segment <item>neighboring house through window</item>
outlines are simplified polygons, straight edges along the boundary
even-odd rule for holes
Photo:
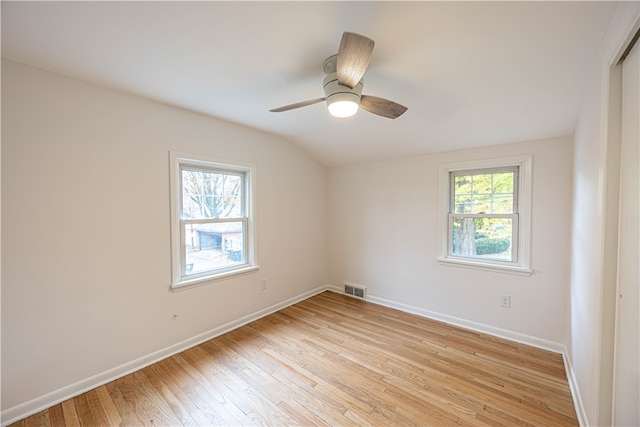
[[[439,261],[449,264],[482,269],[495,269],[522,274],[530,274],[530,241],[531,177],[531,156],[443,165],[440,169],[441,190],[441,198],[440,202],[442,215],[440,235],[441,240]]]
[[[254,222],[252,216],[252,190],[253,168],[246,166],[216,162],[194,156],[171,153],[171,171],[172,241],[173,273],[172,288],[175,289],[214,280],[257,269],[255,262]]]

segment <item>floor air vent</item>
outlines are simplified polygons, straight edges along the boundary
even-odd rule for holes
[[[344,282],[344,293],[351,296],[361,299],[365,299],[366,297],[366,288],[362,286],[357,285],[350,283]]]

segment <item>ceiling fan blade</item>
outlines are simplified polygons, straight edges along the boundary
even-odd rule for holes
[[[307,106],[315,104],[320,102],[325,101],[326,98],[322,97],[323,98],[319,98],[311,100],[304,101],[277,108],[270,110],[270,112],[282,112]]]
[[[338,53],[336,69],[339,84],[353,88],[362,78],[369,64],[374,45],[374,41],[364,36],[355,33],[345,32],[342,37]]]
[[[403,106],[392,101],[373,96],[361,95],[360,107],[374,114],[393,119],[397,118],[407,110],[407,107]]]

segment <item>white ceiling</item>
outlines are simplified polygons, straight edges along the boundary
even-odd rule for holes
[[[150,2],[1,2],[3,57],[277,134],[297,143],[327,166],[519,141],[572,135],[589,71],[598,64],[598,52],[617,2]],[[330,117],[323,103],[284,113],[269,113],[269,109],[322,96],[323,60],[336,52],[343,31],[357,32],[373,39],[376,43],[362,93],[390,99],[408,107],[408,112],[394,121],[363,111],[346,120]]]

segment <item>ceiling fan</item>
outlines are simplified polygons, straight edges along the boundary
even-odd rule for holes
[[[330,113],[337,117],[348,117],[354,115],[360,107],[374,114],[393,119],[397,118],[405,112],[407,108],[390,100],[368,95],[362,95],[363,77],[369,64],[374,45],[374,41],[364,36],[355,33],[345,32],[342,37],[337,56],[333,55],[325,60],[323,66],[326,76],[323,81],[324,97],[296,103],[270,110],[272,112],[282,112],[307,106],[326,101]]]

